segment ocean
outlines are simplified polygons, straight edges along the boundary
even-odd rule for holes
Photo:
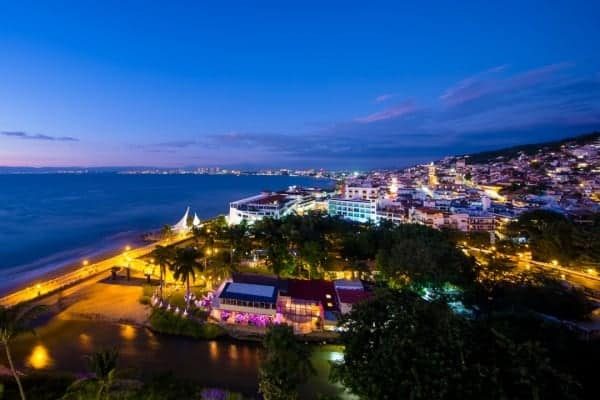
[[[80,262],[84,259],[93,258],[110,251],[139,243],[144,233],[178,221],[188,205],[202,219],[228,213],[228,203],[257,193],[264,190],[280,190],[292,185],[329,187],[333,185],[332,181],[301,177],[274,176],[192,175],[124,175],[113,173],[95,173],[91,174],[30,174],[0,175],[0,289],[50,270]]]

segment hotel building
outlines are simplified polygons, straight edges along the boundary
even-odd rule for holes
[[[294,187],[290,187],[287,191],[273,192],[266,192],[230,203],[228,221],[229,225],[235,225],[245,221],[249,224],[253,223],[266,217],[269,218],[279,219],[291,214],[302,214],[308,211],[321,209],[325,209],[325,202],[324,198],[326,195],[325,191],[314,189],[305,189]]]
[[[349,311],[354,304],[368,297],[361,282],[342,280],[332,281],[317,279],[310,280],[292,279],[281,279],[276,277],[251,274],[234,274],[232,280],[224,283],[216,292],[212,302],[211,316],[224,324],[263,328],[272,323],[284,323],[293,327],[295,334],[305,334],[315,331],[335,331],[339,316]]]
[[[361,223],[372,222],[376,222],[377,218],[377,200],[368,200],[348,198],[333,198],[328,201],[328,214],[332,216],[339,216],[346,219]]]

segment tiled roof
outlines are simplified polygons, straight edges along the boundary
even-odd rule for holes
[[[333,282],[322,280],[310,280],[290,279],[288,282],[288,295],[294,298],[304,300],[309,300],[317,302],[321,302],[326,311],[337,311],[337,302]]]
[[[338,298],[341,303],[354,304],[358,302],[366,299],[370,297],[370,293],[362,290],[348,289],[341,289],[337,289]]]

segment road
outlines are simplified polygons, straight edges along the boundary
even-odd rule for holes
[[[549,272],[556,277],[564,280],[576,286],[584,288],[590,296],[596,299],[600,299],[600,276],[568,268],[557,264],[541,262],[506,254],[495,252],[495,254],[513,263],[519,267],[523,267],[527,269],[535,269]],[[479,248],[470,246],[462,246],[469,251],[489,254],[493,254],[492,250]]]
[[[132,261],[139,258],[147,255],[158,245],[171,245],[189,239],[189,236],[166,239],[144,246],[127,250],[118,255],[107,258],[97,262],[82,266],[74,270],[69,271],[56,277],[38,282],[24,288],[18,290],[0,298],[0,305],[7,307],[13,306],[20,303],[38,298],[68,287],[88,281],[93,282],[93,278],[105,273],[115,266],[125,267],[129,266],[134,267]]]

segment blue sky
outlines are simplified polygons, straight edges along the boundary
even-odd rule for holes
[[[453,154],[568,136],[600,128],[600,2],[480,2],[326,2],[322,1],[232,2],[96,2],[12,2],[0,0],[0,165],[67,166],[145,165],[168,166],[203,165],[238,166],[302,166],[352,168],[400,166]]]

